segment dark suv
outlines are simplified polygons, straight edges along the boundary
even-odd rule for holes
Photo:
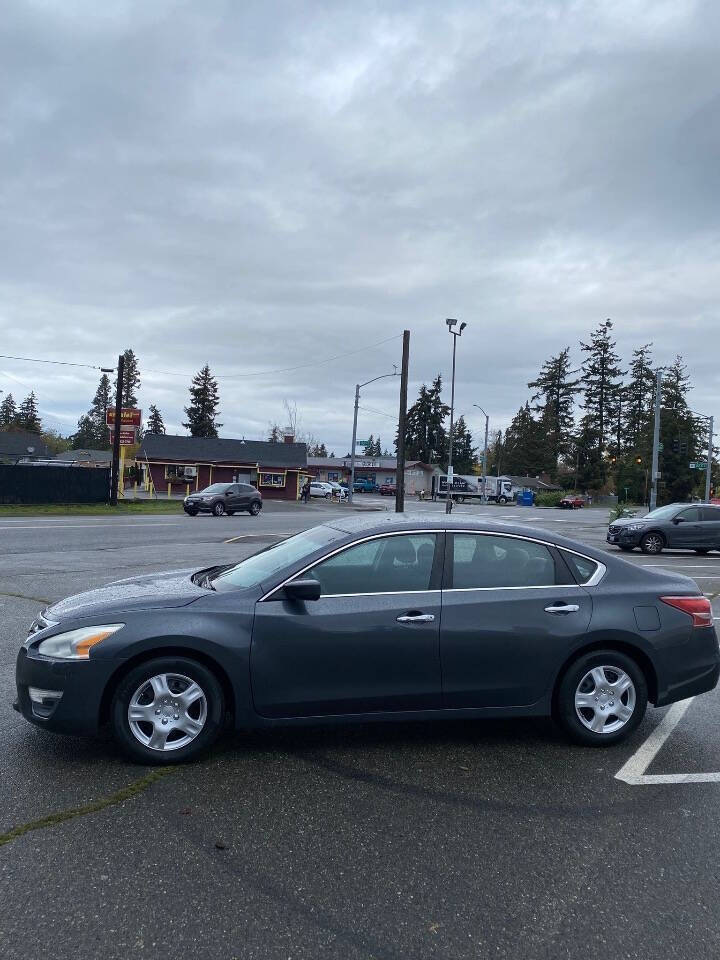
[[[262,509],[262,497],[258,490],[249,483],[237,482],[239,483],[216,483],[185,498],[183,506],[186,513],[194,517],[200,512],[209,512],[216,516],[231,515],[236,512],[246,511],[256,517]]]
[[[658,508],[641,518],[618,519],[609,526],[607,542],[618,546],[622,551],[629,551],[637,547],[647,554],[658,554],[665,548],[691,549],[700,554],[705,554],[712,550],[720,550],[720,506],[704,504],[679,504],[675,503]]]

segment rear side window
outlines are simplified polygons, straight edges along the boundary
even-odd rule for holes
[[[490,535],[456,533],[453,537],[453,559],[452,588],[457,589],[552,586],[556,583],[555,566],[552,554],[544,544],[519,539]]]
[[[720,507],[703,507],[701,510],[701,519],[704,521],[711,521],[720,522]]]
[[[562,550],[563,557],[570,568],[575,578],[579,584],[584,584],[589,581],[598,569],[598,564],[593,560]]]

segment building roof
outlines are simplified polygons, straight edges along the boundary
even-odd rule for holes
[[[219,438],[199,438],[162,434],[144,434],[137,460],[174,461],[188,464],[217,463],[258,465],[262,467],[298,468],[307,466],[307,448],[305,443],[291,443]]]
[[[49,449],[39,434],[22,430],[13,430],[9,431],[0,431],[0,457],[22,458],[20,457],[49,458]]]
[[[358,454],[355,459],[355,466],[362,468],[372,467],[379,470],[397,470],[397,457],[370,457]],[[317,457],[307,456],[307,466],[337,468],[350,467],[351,457]],[[410,467],[420,467],[430,471],[435,470],[436,466],[427,464],[417,460],[408,460],[405,464],[406,469]]]
[[[98,462],[112,461],[113,452],[109,449],[105,450],[89,449],[78,449],[76,450],[70,450],[59,453],[55,455],[54,459],[60,461],[80,461],[85,462],[89,461]]]

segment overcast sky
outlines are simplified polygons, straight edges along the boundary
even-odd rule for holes
[[[433,2],[161,2],[4,0],[0,34],[0,353],[109,365],[125,346],[136,350],[143,377],[140,406],[159,405],[169,432],[180,432],[189,378],[206,361],[220,377],[222,436],[263,437],[269,421],[284,421],[282,399],[297,403],[304,428],[341,455],[349,449],[354,384],[389,371],[399,360],[403,327],[412,330],[410,398],[439,371],[449,379],[451,344],[443,318],[456,316],[469,324],[458,349],[457,409],[481,435],[477,402],[503,427],[528,395],[526,386],[546,357],[583,338],[604,318],[612,317],[622,353],[652,339],[661,362],[683,352],[696,385],[693,406],[717,414],[720,356],[720,3],[685,0]],[[0,387],[19,398],[34,387],[45,423],[70,433],[95,392],[98,372],[0,360]],[[386,379],[363,392],[359,436],[378,435],[392,446],[398,382]],[[284,373],[269,373],[351,352],[352,356]],[[396,334],[396,341],[361,350]]]

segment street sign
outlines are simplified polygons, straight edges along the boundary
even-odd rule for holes
[[[658,445],[658,452],[662,453],[664,450],[664,445],[661,441]]]
[[[121,413],[121,427],[130,427],[135,428],[141,426],[142,412],[139,408],[122,408]],[[107,426],[112,427],[115,422],[115,409],[112,407],[106,409],[106,422]]]
[[[699,461],[693,461],[689,463],[689,469],[707,470],[707,462]]]
[[[358,446],[362,446],[364,447],[369,445],[369,439],[357,439],[356,442],[356,447]]]
[[[120,446],[133,445],[136,441],[136,431],[135,427],[125,427],[121,425],[120,432]],[[113,444],[114,440],[114,428],[109,428],[110,438],[110,443]]]

